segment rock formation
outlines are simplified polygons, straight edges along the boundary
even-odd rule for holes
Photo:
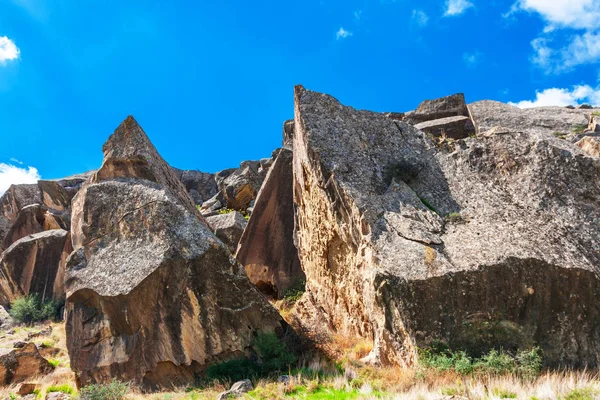
[[[6,385],[19,383],[32,378],[38,375],[48,373],[53,369],[48,361],[40,355],[39,351],[34,343],[27,343],[24,347],[4,352],[0,357],[0,384]]]
[[[585,136],[575,144],[579,147],[587,154],[594,157],[600,157],[600,137]]]
[[[49,299],[60,300],[64,299],[64,273],[66,260],[72,249],[68,232],[62,229],[56,229],[37,233],[22,238],[13,243],[9,248],[4,251],[0,257],[0,305],[8,306],[12,300],[30,294],[37,294],[42,302]]]
[[[276,298],[284,294],[288,288],[305,278],[294,242],[294,219],[293,196],[292,151],[283,147],[279,153],[256,199],[255,206],[247,227],[242,236],[236,258],[243,265],[250,280],[265,293]]]
[[[218,188],[213,174],[203,172],[194,170],[180,170],[173,167],[173,171],[178,178],[182,181],[192,199],[196,204],[200,204],[217,194]]]
[[[129,116],[117,129],[103,147],[104,159],[102,167],[86,182],[73,201],[72,231],[74,251],[69,258],[66,277],[67,305],[67,340],[72,367],[78,374],[80,384],[105,381],[115,378],[136,383],[147,389],[178,386],[192,383],[208,364],[243,355],[257,332],[274,330],[281,327],[281,318],[248,279],[227,248],[210,232],[185,189],[133,118]]]
[[[33,204],[24,207],[19,211],[15,220],[5,236],[3,244],[4,248],[8,248],[13,243],[26,236],[45,231],[59,229],[68,230],[70,222],[70,215],[63,213],[59,213],[48,209],[45,205],[39,204]]]
[[[248,222],[241,213],[237,211],[233,211],[225,214],[219,214],[212,216],[206,217],[206,221],[211,229],[215,234],[228,248],[230,252],[235,253],[240,239]]]
[[[419,129],[424,132],[436,136],[442,136],[454,139],[462,139],[475,134],[475,127],[463,94],[457,94],[433,100],[427,100],[421,103],[416,110],[405,114],[393,113],[388,113],[386,116],[396,120],[405,120]]]
[[[474,118],[482,127],[501,125],[509,130],[459,141],[449,147],[436,145],[412,125],[379,114],[345,107],[332,97],[296,87],[295,94],[295,127],[293,145],[294,200],[297,208],[297,244],[302,265],[307,277],[307,291],[297,308],[303,324],[374,341],[369,359],[383,364],[411,365],[417,360],[417,348],[441,340],[453,347],[482,350],[498,345],[511,350],[539,344],[549,365],[596,366],[600,360],[600,307],[595,300],[600,292],[597,274],[600,258],[600,159],[584,155],[578,147],[549,133],[555,128],[537,128],[538,121],[527,121],[526,114],[554,118],[543,110],[517,112],[513,107],[483,101],[473,107]],[[562,109],[576,124],[581,120],[580,111]],[[500,122],[493,109],[510,116]],[[568,127],[571,121],[559,121]]]

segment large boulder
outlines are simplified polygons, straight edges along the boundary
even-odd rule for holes
[[[133,382],[147,389],[183,386],[194,382],[208,365],[231,358],[244,356],[256,333],[276,330],[284,324],[276,311],[245,276],[243,268],[206,226],[184,187],[132,117],[128,117],[116,130],[103,147],[104,159],[102,167],[82,188],[73,201],[72,231],[74,248],[68,262],[66,281],[67,299],[66,312],[67,342],[72,368],[77,372],[79,385],[116,379]]]
[[[213,174],[203,172],[195,170],[180,170],[173,167],[173,171],[177,177],[181,180],[193,201],[197,204],[201,204],[205,201],[213,197],[218,192],[218,188]]]
[[[7,385],[19,383],[51,372],[53,368],[49,362],[43,357],[42,357],[34,343],[27,343],[24,347],[4,352],[0,357],[0,385]]]
[[[67,213],[54,211],[42,204],[32,204],[24,207],[19,211],[15,220],[5,236],[3,244],[4,248],[8,248],[13,243],[26,236],[49,230],[61,229],[66,230],[70,229],[69,225],[71,216]]]
[[[291,150],[284,148],[280,152],[267,176],[255,202],[254,210],[240,241],[236,258],[243,265],[250,280],[265,293],[277,298],[284,294],[287,289],[305,278],[294,242],[293,176],[292,171],[292,163],[293,155]]]
[[[264,179],[259,172],[260,162],[256,161],[245,161],[241,163],[240,168],[237,169],[223,180],[220,186],[226,203],[226,207],[235,210],[244,211],[250,206],[251,202],[255,199]]]
[[[373,349],[367,359],[384,364],[412,365],[417,361],[418,348],[440,341],[468,351],[483,352],[494,346],[512,350],[540,345],[548,365],[597,366],[600,360],[600,317],[598,268],[600,263],[600,159],[585,156],[575,145],[542,132],[515,132],[465,139],[452,148],[438,147],[414,127],[378,114],[343,106],[332,97],[297,87],[295,93],[294,171],[294,197],[297,210],[297,243],[303,268],[307,276],[307,291],[296,308],[305,326],[373,340]]]
[[[442,136],[454,139],[461,139],[475,134],[476,130],[468,107],[465,101],[464,94],[460,93],[432,100],[427,100],[422,102],[417,109],[404,115],[400,118],[395,114],[389,113],[385,115],[399,121],[405,120],[424,132],[436,136]]]
[[[66,260],[72,249],[69,233],[61,228],[37,233],[19,239],[4,251],[0,257],[0,305],[5,306],[9,305],[12,300],[30,294],[37,294],[42,301],[49,299],[59,300],[64,299],[64,273]]]
[[[243,215],[238,211],[233,211],[228,213],[211,216],[206,217],[206,221],[211,229],[220,240],[226,245],[230,252],[235,253],[238,246],[239,241],[246,226],[247,222]]]

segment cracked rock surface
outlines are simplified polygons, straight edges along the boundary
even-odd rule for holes
[[[297,308],[304,325],[374,341],[369,360],[383,364],[411,365],[417,361],[417,348],[442,340],[455,348],[486,349],[502,344],[508,351],[539,345],[549,365],[596,366],[600,360],[600,307],[595,299],[600,295],[600,241],[600,160],[552,134],[554,128],[534,128],[537,122],[525,122],[528,113],[496,123],[483,107],[497,107],[482,101],[472,109],[481,126],[504,126],[500,133],[456,141],[451,147],[439,147],[415,127],[380,114],[346,107],[332,97],[297,87],[295,91],[295,125],[293,145],[294,197],[297,218],[296,233],[299,256],[307,278],[307,291]],[[565,110],[573,119],[565,122],[565,127],[582,122],[587,118],[579,111]],[[554,118],[542,110],[543,118]]]
[[[67,294],[66,317],[68,346],[72,368],[77,372],[80,385],[116,379],[133,382],[146,389],[181,387],[195,382],[207,365],[231,358],[243,356],[256,332],[269,332],[282,327],[281,318],[250,281],[224,244],[213,235],[196,208],[185,187],[158,153],[136,121],[129,116],[103,146],[104,164],[83,186],[73,201],[72,230],[74,251],[68,260],[65,284]]]

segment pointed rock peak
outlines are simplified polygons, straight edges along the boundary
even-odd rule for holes
[[[90,181],[94,183],[119,178],[131,178],[150,181],[159,184],[179,200],[181,204],[196,213],[196,209],[194,203],[189,196],[185,187],[174,173],[169,165],[159,154],[142,128],[132,116],[128,116],[118,127],[103,146],[104,159],[101,167]]]

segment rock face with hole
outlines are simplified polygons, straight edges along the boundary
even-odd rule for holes
[[[259,193],[255,203],[254,211],[242,236],[236,257],[244,266],[249,279],[270,296],[281,297],[287,289],[305,278],[294,242],[294,224],[292,154],[291,150],[283,148],[279,153]]]
[[[30,294],[37,294],[42,301],[50,299],[57,300],[64,300],[64,275],[66,260],[72,249],[69,233],[61,228],[37,233],[19,239],[3,252],[0,258],[0,305],[8,306],[12,300]]]
[[[74,251],[69,258],[66,277],[67,305],[67,341],[72,367],[77,373],[80,385],[116,379],[133,382],[147,389],[182,386],[195,382],[209,364],[244,355],[255,333],[273,331],[283,326],[281,318],[244,274],[243,268],[208,228],[185,189],[133,118],[129,116],[117,129],[103,147],[104,159],[102,167],[86,182],[73,201],[72,231]]]
[[[308,329],[323,329],[374,341],[369,360],[384,364],[411,365],[417,361],[417,348],[441,340],[453,347],[482,352],[494,346],[512,350],[540,345],[548,365],[597,366],[600,360],[600,307],[596,300],[599,293],[600,241],[600,159],[586,156],[578,147],[543,130],[516,131],[460,140],[452,149],[438,147],[413,126],[378,114],[343,106],[331,96],[295,88],[294,175],[294,199],[297,210],[297,242],[300,259],[307,278],[307,290],[297,307],[300,319]]]

